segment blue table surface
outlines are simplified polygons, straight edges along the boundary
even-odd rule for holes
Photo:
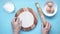
[[[41,34],[41,25],[42,23],[39,15],[35,5],[36,2],[39,2],[41,8],[42,8],[42,4],[43,5],[45,1],[48,1],[46,0],[0,0],[0,34],[13,34],[12,29],[11,22],[15,15],[18,9],[19,10],[21,8],[28,7],[32,8],[36,13],[38,17],[38,24],[37,25],[33,30],[29,31],[23,31],[21,30],[20,34]],[[56,15],[52,17],[49,17],[45,16],[46,20],[51,24],[51,27],[50,34],[60,34],[60,0],[53,0],[57,5],[58,7]],[[3,9],[3,5],[7,2],[13,2],[15,6],[15,11],[14,12],[9,14],[10,13],[8,13]]]

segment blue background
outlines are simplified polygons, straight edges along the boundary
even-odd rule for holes
[[[29,7],[33,9],[36,13],[38,17],[38,23],[36,27],[32,30],[30,31],[26,31],[26,32],[21,30],[20,34],[41,34],[41,26],[42,22],[41,21],[37,10],[35,4],[37,2],[39,2],[41,8],[42,8],[42,4],[43,5],[45,1],[48,1],[46,0],[0,0],[0,34],[13,34],[12,29],[11,22],[14,17],[15,13],[16,15],[17,10],[21,9],[19,8]],[[51,24],[51,27],[50,34],[60,34],[60,0],[52,0],[57,4],[58,8],[56,15],[53,17],[49,17],[45,16],[46,20]],[[15,6],[15,11],[14,12],[9,14],[10,13],[8,13],[3,9],[3,5],[7,2],[13,2]]]

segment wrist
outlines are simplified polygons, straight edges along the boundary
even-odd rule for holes
[[[47,33],[42,33],[45,34],[49,34]]]
[[[19,31],[13,31],[13,34],[19,34]]]
[[[47,32],[43,33],[41,34],[50,34]]]
[[[45,34],[49,34],[47,33],[42,33]]]
[[[13,32],[13,34],[19,34],[19,32]]]

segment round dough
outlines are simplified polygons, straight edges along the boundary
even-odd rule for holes
[[[33,23],[34,25],[34,17],[29,11],[25,11],[21,13],[18,17],[20,20],[21,22],[22,20],[22,27],[27,28],[31,26]]]

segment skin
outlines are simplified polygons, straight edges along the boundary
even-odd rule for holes
[[[21,29],[21,25],[20,27],[21,23],[21,20],[19,24],[19,19],[15,17],[12,21],[12,22],[13,34],[19,34],[19,33]]]
[[[46,26],[44,27],[43,23],[42,25],[42,29],[41,27],[42,33],[43,34],[49,34],[50,29],[51,27],[50,23],[46,22]]]
[[[39,3],[36,3],[36,6],[38,10],[42,23],[42,27],[41,31],[42,29],[42,34],[49,34],[50,29],[51,25],[47,22],[43,14],[42,10],[39,6]]]
[[[41,8],[37,5],[38,10],[41,16],[42,22],[42,29],[41,27],[42,34],[49,34],[50,29],[51,25],[46,21],[42,12]],[[19,24],[19,19],[15,17],[12,21],[12,22],[13,34],[19,34],[20,30],[21,30],[21,26],[20,26],[22,22],[21,23],[21,20]]]
[[[12,22],[13,34],[19,34],[19,33],[21,29],[21,25],[20,27],[21,23],[22,22],[18,23],[19,22],[18,18],[15,22],[16,16],[12,21]],[[51,26],[48,22],[46,22],[46,26],[44,27],[43,23],[42,25],[42,29],[41,27],[42,34],[49,34],[49,33]]]

